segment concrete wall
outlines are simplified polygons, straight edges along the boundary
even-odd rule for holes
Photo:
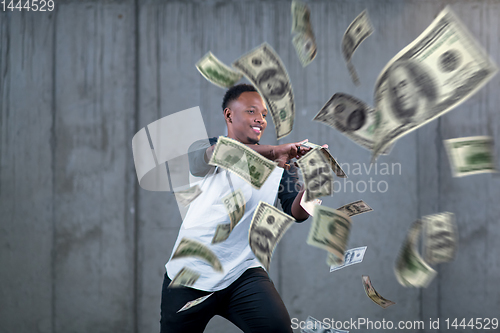
[[[131,151],[131,138],[138,130],[156,119],[195,106],[200,106],[209,136],[224,135],[225,128],[220,107],[224,90],[208,83],[193,66],[209,50],[228,65],[247,51],[266,41],[280,54],[293,84],[297,110],[294,131],[280,143],[302,140],[328,144],[340,162],[350,164],[349,184],[343,184],[332,197],[324,198],[323,204],[334,208],[361,198],[376,211],[355,217],[348,247],[369,246],[363,263],[330,274],[327,268],[325,252],[305,244],[311,220],[293,226],[281,241],[272,260],[271,275],[293,319],[324,318],[407,321],[424,320],[426,332],[438,332],[429,328],[429,318],[441,320],[441,331],[445,332],[445,318],[499,318],[500,290],[496,285],[500,275],[500,205],[500,177],[489,174],[453,179],[442,140],[462,136],[489,135],[500,143],[500,75],[457,109],[399,140],[390,155],[378,159],[378,172],[369,168],[370,154],[334,130],[310,120],[335,91],[349,93],[373,104],[373,85],[383,66],[427,27],[440,10],[449,4],[495,61],[500,64],[499,27],[500,5],[499,1],[367,1],[311,1],[309,5],[318,47],[318,57],[307,67],[302,69],[291,42],[290,1],[58,1],[54,12],[0,12],[0,333],[36,332],[157,332],[162,278],[182,219],[172,193],[146,192],[138,186]],[[427,289],[402,288],[396,281],[392,268],[410,223],[421,216],[442,211],[455,212],[460,236],[459,251],[455,262],[437,265],[438,275]],[[376,32],[364,42],[352,58],[362,84],[358,88],[351,83],[340,49],[342,35],[349,23],[367,7]],[[361,274],[369,275],[379,294],[398,303],[384,311],[367,298],[361,284]],[[238,332],[237,328],[218,316],[210,322],[206,332]],[[262,142],[277,145],[271,121]],[[381,175],[384,164],[400,163],[392,175]],[[370,180],[381,189],[362,191]]]

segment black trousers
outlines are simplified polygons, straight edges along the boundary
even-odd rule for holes
[[[161,303],[161,333],[187,332],[192,333],[203,332],[210,319],[216,315],[220,315],[233,323],[245,333],[292,333],[291,324],[289,315],[281,298],[265,270],[259,267],[247,269],[238,279],[225,289],[216,292],[203,302],[187,310],[178,313],[176,312],[188,302],[211,293],[187,287],[173,288],[167,288],[171,280],[165,273],[163,285]]]

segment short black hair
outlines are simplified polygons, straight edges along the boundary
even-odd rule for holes
[[[233,86],[227,90],[223,98],[222,108],[223,112],[230,102],[238,99],[240,95],[244,92],[257,92],[257,91],[254,86],[253,86],[249,84],[239,84]]]

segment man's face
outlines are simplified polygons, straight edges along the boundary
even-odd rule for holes
[[[396,99],[397,104],[403,111],[412,109],[417,107],[418,101],[418,90],[414,83],[412,78],[404,67],[400,66],[393,71],[391,75],[392,87],[394,95]]]
[[[230,111],[230,117],[231,121],[227,123],[228,127],[228,136],[245,144],[255,144],[259,141],[267,125],[266,119],[268,112],[264,102],[258,92],[243,92],[238,98],[237,100],[231,102],[228,108]]]

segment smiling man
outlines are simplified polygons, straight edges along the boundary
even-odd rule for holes
[[[299,149],[301,142],[278,145],[258,145],[267,125],[268,111],[264,102],[253,86],[245,84],[232,86],[225,94],[222,105],[223,112],[228,131],[228,137],[243,143],[268,159],[276,161],[278,165],[260,189],[254,188],[237,176],[224,169],[214,167],[208,164],[218,138],[197,142],[192,145],[189,152],[190,172],[195,176],[204,177],[199,186],[203,192],[190,205],[180,229],[174,251],[182,238],[193,239],[203,244],[213,252],[221,262],[223,272],[217,272],[206,262],[196,257],[186,257],[169,261],[166,265],[162,294],[161,309],[161,332],[203,332],[210,319],[216,315],[220,315],[233,323],[246,333],[269,333],[292,332],[289,314],[263,265],[259,262],[249,246],[249,228],[254,212],[261,200],[273,205],[278,197],[284,212],[301,222],[310,216],[299,204],[304,191],[297,188],[298,179],[295,167],[290,165],[290,159],[299,158],[307,152],[309,148]],[[210,244],[218,225],[230,223],[230,219],[221,199],[240,189],[245,201],[245,213],[224,242]],[[168,288],[168,284],[184,266],[201,275],[190,287]],[[211,294],[214,293],[201,303],[185,311],[177,313],[186,303]],[[263,250],[267,240],[263,240]]]

